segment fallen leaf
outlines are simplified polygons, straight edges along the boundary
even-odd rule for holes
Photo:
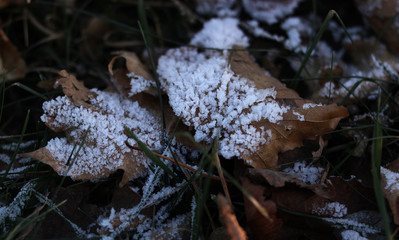
[[[252,81],[257,89],[267,89],[274,88],[277,93],[275,99],[277,104],[288,106],[289,110],[282,115],[282,119],[276,123],[265,120],[252,122],[252,125],[259,129],[270,129],[272,137],[270,143],[262,143],[258,148],[259,150],[250,154],[242,154],[243,160],[252,160],[252,166],[259,168],[275,166],[277,162],[277,156],[279,152],[284,152],[299,147],[303,145],[302,141],[305,139],[316,139],[316,136],[333,130],[341,119],[348,116],[348,112],[344,107],[333,104],[324,106],[301,98],[296,92],[286,87],[276,79],[264,75],[263,70],[257,65],[253,61],[248,53],[243,51],[234,51],[231,56],[231,69],[236,74]]]
[[[399,159],[396,159],[396,160],[390,163],[385,167],[381,167],[381,183],[385,197],[388,201],[393,214],[394,222],[397,225],[399,225]]]
[[[274,237],[282,226],[283,223],[281,219],[277,218],[276,214],[277,212],[277,207],[275,203],[264,196],[264,188],[263,186],[251,183],[249,179],[245,178],[241,178],[241,184],[251,195],[254,198],[260,203],[260,205],[266,209],[270,218],[270,219],[265,218],[245,196],[244,199],[244,204],[245,212],[247,220],[248,228],[248,234],[251,239],[273,239]]]
[[[383,44],[374,39],[370,39],[358,39],[344,45],[347,54],[351,57],[352,61],[350,65],[339,59],[337,64],[332,71],[328,68],[320,72],[319,76],[313,77],[327,77],[328,80],[318,81],[318,84],[314,86],[312,98],[316,101],[325,103],[333,101],[337,103],[342,101],[347,98],[345,104],[351,104],[356,102],[360,99],[377,97],[378,87],[385,87],[388,81],[396,80],[399,69],[398,58],[390,53]],[[382,80],[377,83],[373,81],[366,81],[360,78],[338,79],[343,76],[363,76],[370,79],[375,79]],[[338,78],[335,80],[329,80],[332,76]],[[322,76],[326,74],[332,74],[329,76]]]
[[[2,29],[0,29],[0,78],[1,76],[0,84],[5,78],[5,81],[12,81],[24,77],[26,72],[26,64],[19,51],[15,45],[10,41]]]
[[[147,93],[156,96],[157,94],[157,90],[155,86],[155,81],[151,73],[149,72],[144,64],[142,64],[140,60],[134,52],[123,51],[114,52],[117,56],[113,57],[111,61],[108,65],[108,70],[111,75],[113,80],[117,82],[115,85],[120,88],[121,92],[127,97],[131,97],[139,93]],[[120,58],[124,58],[126,62],[126,67],[127,71],[123,71],[119,70],[118,72],[114,72],[113,68],[114,68],[115,61]],[[125,81],[127,76],[130,80],[129,82]]]
[[[265,75],[264,70],[255,63],[247,52],[241,49],[231,52],[222,53],[211,50],[200,52],[196,49],[183,47],[170,50],[159,59],[158,72],[163,82],[163,86],[169,97],[169,102],[177,116],[182,118],[185,124],[195,129],[194,139],[198,142],[209,142],[219,134],[219,152],[224,158],[241,157],[250,165],[256,168],[263,168],[277,166],[278,152],[284,152],[302,146],[302,141],[306,139],[314,139],[319,135],[333,130],[341,119],[348,116],[348,112],[344,107],[333,104],[325,106],[300,98],[296,92],[287,88],[275,78]]]
[[[55,83],[54,87],[62,86],[62,89],[65,95],[71,100],[74,105],[78,107],[82,106],[85,107],[89,107],[89,104],[86,102],[95,97],[96,97],[96,94],[88,89],[84,86],[83,82],[78,81],[74,75],[70,74],[65,70],[63,70],[59,72],[60,77]]]
[[[219,211],[219,216],[220,220],[225,226],[227,230],[229,236],[231,240],[246,240],[247,238],[245,231],[243,230],[239,224],[235,215],[234,214],[233,209],[229,202],[228,201],[222,194],[218,194],[217,197],[217,203]]]
[[[89,90],[73,76],[64,71],[60,71],[62,76],[57,82],[62,85],[66,95],[44,103],[43,108],[45,113],[41,118],[49,128],[57,132],[64,132],[67,138],[56,138],[49,141],[47,146],[30,153],[21,154],[21,156],[35,158],[49,165],[59,174],[69,176],[75,179],[96,179],[105,177],[119,169],[124,170],[124,174],[120,186],[124,185],[128,180],[142,175],[147,169],[148,158],[140,151],[131,149],[124,143],[128,141],[130,145],[134,145],[135,141],[124,134],[124,126],[130,129],[144,143],[152,150],[160,149],[161,128],[159,119],[143,108],[137,103],[124,98],[115,93],[109,93],[96,90]]]
[[[283,18],[288,15],[290,15],[302,0],[243,0],[242,4],[247,13],[255,19],[271,24],[277,23],[279,19]]]
[[[395,0],[376,1],[370,0],[356,0],[355,2],[359,10],[370,25],[370,26],[377,36],[383,33],[382,37],[383,41],[387,44],[388,49],[394,53],[394,54],[399,55],[399,28],[397,24],[398,20],[396,16],[399,3]],[[394,22],[391,22],[393,18]]]

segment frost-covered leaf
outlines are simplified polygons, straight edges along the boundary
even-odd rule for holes
[[[383,41],[387,44],[387,46],[394,54],[399,55],[399,20],[396,15],[398,11],[399,6],[399,2],[395,0],[356,0],[355,2],[359,10],[363,15],[365,19],[366,19],[377,36],[383,33],[382,37]]]
[[[15,45],[10,41],[2,29],[0,29],[0,75],[1,79],[0,80],[0,84],[5,78],[5,81],[12,81],[25,76],[26,70],[26,64],[19,51]]]
[[[271,24],[278,22],[278,20],[283,18],[288,15],[291,14],[302,0],[243,0],[242,3],[244,8],[250,16],[251,16],[255,19]]]
[[[152,150],[160,149],[160,141],[161,131],[160,120],[138,104],[123,97],[116,93],[104,92],[95,89],[89,90],[73,76],[62,71],[62,78],[58,80],[67,96],[60,96],[43,104],[44,114],[41,119],[48,127],[57,132],[65,132],[66,138],[55,138],[50,140],[45,147],[30,153],[23,154],[20,156],[36,158],[49,165],[59,174],[70,176],[75,179],[95,179],[105,177],[119,169],[125,170],[121,185],[125,184],[129,179],[142,175],[146,170],[147,158],[142,152],[133,150],[126,146],[125,141],[129,141],[130,145],[135,145],[134,140],[128,138],[124,133],[124,126],[130,129]]]
[[[384,167],[381,167],[381,182],[383,189],[383,190],[385,197],[388,201],[393,214],[394,222],[397,225],[399,225],[399,159],[394,160],[396,161],[391,162],[388,166]]]
[[[296,92],[287,88],[275,78],[265,75],[264,70],[256,64],[248,53],[238,48],[234,52],[207,50],[201,52],[196,49],[185,47],[171,49],[159,59],[158,70],[164,88],[169,97],[169,102],[176,115],[182,118],[185,124],[195,129],[194,139],[199,142],[210,142],[216,135],[220,137],[219,145],[220,153],[224,158],[240,157],[255,168],[263,168],[277,165],[278,153],[291,150],[302,145],[303,139],[313,139],[318,135],[333,130],[341,119],[348,115],[347,110],[334,104],[325,106],[300,98]],[[227,48],[233,47],[235,41],[245,44],[242,39],[235,40],[211,31],[210,24],[205,24],[204,29],[193,38],[192,43],[204,39],[212,46]],[[212,25],[220,25],[217,29],[229,29],[233,32],[240,32],[234,20],[224,20],[212,19]],[[217,41],[217,45],[212,44]]]
[[[340,102],[351,92],[348,99],[347,104],[366,98],[371,99],[376,98],[378,93],[378,85],[376,82],[364,80],[363,78],[390,81],[398,81],[399,66],[397,57],[388,52],[384,45],[379,42],[375,39],[362,39],[356,40],[352,43],[345,44],[345,48],[352,60],[351,64],[345,63],[341,58],[332,70],[324,65],[323,71],[318,70],[319,77],[327,79],[330,75],[337,78],[345,76],[355,76],[352,78],[344,78],[336,80],[329,80],[319,81],[314,87],[314,93],[312,97],[315,101],[325,102],[329,101]],[[384,85],[384,82],[378,81],[379,85]]]
[[[228,201],[223,195],[219,194],[218,193],[217,199],[217,203],[219,211],[219,218],[220,220],[224,225],[231,240],[243,240],[247,239],[246,233],[239,224],[235,215],[232,207]]]

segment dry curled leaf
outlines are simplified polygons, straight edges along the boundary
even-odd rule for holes
[[[124,134],[124,127],[129,128],[143,142],[152,150],[159,149],[161,131],[160,120],[137,103],[124,98],[116,93],[110,93],[97,90],[90,90],[84,87],[83,83],[76,80],[76,78],[65,71],[60,71],[61,77],[57,82],[62,85],[65,95],[44,103],[43,108],[45,113],[41,118],[49,128],[57,132],[65,132],[66,138],[54,138],[48,142],[47,146],[30,153],[22,154],[22,156],[35,158],[49,165],[59,174],[70,176],[75,179],[96,179],[105,177],[119,169],[124,170],[123,178],[120,184],[124,185],[128,180],[142,175],[146,170],[147,157],[142,152],[131,149],[125,144],[127,140],[131,146],[136,143]]]
[[[19,51],[16,47],[8,38],[2,29],[0,29],[0,71],[1,83],[5,78],[5,81],[12,81],[25,76],[26,70],[26,64]]]
[[[225,226],[229,236],[231,240],[246,240],[247,238],[245,231],[243,230],[239,224],[235,215],[234,214],[232,207],[228,201],[222,194],[218,194],[217,197],[217,203],[219,210],[219,216],[220,220]]]

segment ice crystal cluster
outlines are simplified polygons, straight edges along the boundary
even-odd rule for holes
[[[343,217],[346,215],[347,215],[348,210],[346,206],[345,205],[338,202],[331,202],[327,203],[324,203],[326,204],[322,207],[316,207],[312,209],[312,213],[315,214],[322,215],[326,215],[334,217]]]
[[[158,119],[152,116],[147,110],[140,107],[138,103],[122,98],[118,93],[109,93],[96,90],[92,90],[97,96],[90,101],[91,107],[75,106],[67,96],[58,97],[43,104],[43,108],[45,113],[42,117],[42,121],[46,122],[49,127],[56,130],[61,129],[66,131],[70,139],[64,138],[55,138],[49,141],[46,147],[63,169],[66,175],[75,176],[84,174],[99,175],[106,169],[113,171],[122,166],[125,158],[133,151],[126,146],[125,141],[129,140],[132,145],[136,144],[124,134],[124,126],[130,129],[136,129],[135,133],[141,141],[146,142],[151,149],[160,149],[160,139],[158,135],[161,131]],[[84,147],[75,155],[79,148],[81,142]],[[142,157],[141,163],[145,164],[146,158]]]
[[[186,125],[193,126],[196,131],[194,136],[195,140],[209,142],[216,136],[220,136],[220,154],[227,158],[238,156],[247,150],[254,151],[259,144],[265,144],[271,140],[271,130],[262,128],[257,130],[251,123],[266,120],[272,123],[277,123],[283,119],[282,115],[289,110],[289,106],[283,106],[275,101],[277,93],[274,88],[264,89],[257,89],[254,84],[247,79],[235,74],[230,67],[227,51],[206,50],[200,53],[197,49],[186,47],[176,49],[172,49],[159,59],[158,72],[163,84],[164,89],[168,94],[170,103],[176,115],[181,117]],[[246,47],[248,43],[247,39],[239,28],[237,19],[214,19],[204,25],[204,29],[193,38],[191,44],[214,48],[231,48],[235,45]]]
[[[298,179],[306,183],[312,184],[316,184],[319,180],[324,169],[320,167],[316,167],[309,165],[306,164],[306,162],[295,162],[294,166],[289,168],[284,169],[283,171],[294,175],[301,175]]]

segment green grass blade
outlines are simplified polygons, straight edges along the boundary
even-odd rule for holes
[[[40,93],[25,85],[20,83],[16,83],[12,84],[9,88],[13,87],[15,86],[20,88],[40,98],[42,98],[42,99],[47,101],[49,99],[46,96]]]
[[[155,155],[152,152],[144,143],[140,141],[136,135],[129,129],[125,126],[124,128],[129,137],[132,137],[145,154],[148,157],[157,165],[162,168],[165,172],[172,176],[174,179],[179,180],[179,179],[174,172],[170,169]]]
[[[346,34],[350,39],[352,43],[353,41],[342,20],[339,16],[338,13],[333,10],[330,10],[322,24],[322,25],[316,36],[314,40],[306,52],[304,60],[302,61],[300,66],[294,78],[298,80],[300,76],[310,58],[311,54],[320,40],[328,26],[328,24],[333,17],[336,16],[339,22],[344,29]]]
[[[13,237],[16,237],[18,233],[22,231],[29,226],[34,223],[43,219],[46,215],[62,205],[68,201],[66,199],[58,204],[48,209],[43,213],[31,219],[27,218],[24,218],[23,221],[16,226],[14,228],[8,235],[5,239],[6,240],[11,240],[15,238]]]
[[[379,121],[379,110],[376,115],[374,131],[373,132],[373,138],[375,138],[372,143],[371,167],[371,171],[373,178],[373,185],[379,211],[381,215],[383,223],[386,236],[389,240],[393,239],[391,232],[390,221],[386,206],[384,195],[381,185],[380,172],[383,143],[381,123]],[[381,94],[379,94],[378,103],[379,108],[381,101]]]
[[[145,10],[143,4],[143,0],[140,0],[139,3],[138,11],[140,22],[138,22],[141,33],[148,53],[151,66],[156,85],[159,99],[159,103],[161,108],[162,120],[163,131],[162,135],[164,139],[162,140],[166,140],[165,136],[166,132],[166,122],[165,118],[164,107],[162,97],[161,86],[156,69],[156,67],[153,58],[153,45],[152,40],[149,33],[149,28],[146,16]],[[166,141],[164,144],[166,145]]]

